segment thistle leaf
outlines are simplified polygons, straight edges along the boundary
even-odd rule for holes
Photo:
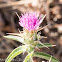
[[[20,46],[16,48],[10,53],[5,62],[9,62],[18,55],[24,52],[25,52],[26,48],[24,46]]]
[[[40,43],[38,43],[36,44],[36,47],[38,47],[38,48],[43,48],[43,47],[47,46],[47,47],[53,47],[57,45],[53,45],[49,43],[43,43],[44,45],[40,44]],[[45,46],[44,46],[45,45]]]
[[[52,59],[51,56],[52,55],[50,55],[46,53],[40,52],[36,52],[32,55],[35,57],[43,58],[44,59],[48,60],[51,58],[51,61],[52,62],[61,62],[59,60],[52,56]]]
[[[32,59],[33,52],[30,53],[26,56],[24,61],[22,62],[27,62],[29,59]],[[31,60],[31,61],[32,61],[33,60]]]
[[[8,35],[7,36],[3,36],[6,38],[18,41],[22,43],[24,43],[24,39],[18,36]]]

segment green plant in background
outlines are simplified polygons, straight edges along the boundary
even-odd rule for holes
[[[5,62],[9,62],[18,55],[24,52],[27,52],[28,54],[25,58],[23,62],[33,62],[32,56],[33,57],[39,57],[47,60],[50,61],[50,57],[51,58],[51,62],[59,62],[59,60],[58,60],[52,56],[52,58],[51,55],[48,54],[43,52],[34,52],[36,47],[37,48],[39,49],[40,48],[47,47],[45,48],[56,46],[49,43],[42,43],[41,44],[40,39],[43,37],[38,34],[37,33],[40,27],[39,27],[46,15],[42,18],[40,16],[39,18],[39,13],[33,12],[35,13],[25,13],[23,16],[23,13],[21,17],[17,16],[19,17],[19,22],[20,26],[24,27],[23,28],[23,31],[19,31],[21,32],[19,34],[15,33],[7,33],[11,35],[3,36],[6,38],[18,41],[22,43],[23,45],[16,48],[10,53]]]

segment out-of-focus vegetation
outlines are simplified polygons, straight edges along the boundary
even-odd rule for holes
[[[44,14],[48,14],[47,15],[44,21],[41,25],[42,27],[48,24],[49,26],[45,28],[41,31],[39,31],[43,34],[41,35],[48,37],[45,39],[41,39],[41,42],[46,43],[44,42],[50,43],[55,45],[57,46],[49,49],[44,48],[39,50],[40,51],[42,51],[48,53],[52,55],[60,60],[60,62],[62,62],[62,18],[61,14],[62,16],[62,12],[61,9],[62,11],[61,5],[62,7],[62,0],[0,0],[0,58],[1,58],[5,59],[12,50],[22,44],[18,43],[20,42],[16,42],[12,40],[5,39],[3,36],[8,35],[5,33],[16,33],[14,32],[18,33],[19,32],[18,27],[21,31],[22,29],[23,28],[19,26],[18,21],[19,21],[17,16],[16,13],[17,12],[21,17],[21,14],[29,11],[32,12],[32,11],[36,11],[40,13],[40,14],[42,18]],[[34,58],[33,57],[34,61],[35,62],[39,61],[40,62],[41,60],[45,60],[44,59]],[[23,54],[16,57],[19,61],[19,58],[24,58],[25,54],[24,56]]]

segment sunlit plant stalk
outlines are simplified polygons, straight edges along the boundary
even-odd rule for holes
[[[27,52],[29,54],[24,58],[26,59],[22,62],[34,62],[32,58],[33,57],[39,57],[45,59],[50,61],[48,62],[52,61],[50,62],[59,62],[59,60],[58,60],[52,56],[51,58],[51,55],[41,52],[34,52],[36,47],[37,48],[39,49],[40,48],[47,47],[45,48],[56,46],[49,43],[42,43],[41,44],[40,39],[43,37],[36,33],[40,30],[39,28],[41,27],[39,27],[46,15],[42,18],[38,15],[40,14],[35,12],[31,13],[33,12],[28,13],[30,12],[23,14],[25,15],[21,14],[23,15],[19,17],[18,13],[17,15],[19,18],[19,22],[20,26],[24,27],[23,28],[23,31],[20,31],[19,35],[18,33],[7,33],[11,35],[4,36],[4,37],[9,39],[16,40],[22,43],[23,45],[16,48],[10,53],[5,62],[9,62],[18,55],[24,52]],[[51,60],[48,59],[52,58],[51,59]]]

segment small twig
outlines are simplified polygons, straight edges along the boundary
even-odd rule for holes
[[[29,0],[28,1],[26,0],[22,1],[24,0],[21,1],[11,2],[7,2],[7,5],[5,2],[4,4],[0,4],[0,8],[9,7],[13,6],[17,6],[30,3],[33,1]]]

